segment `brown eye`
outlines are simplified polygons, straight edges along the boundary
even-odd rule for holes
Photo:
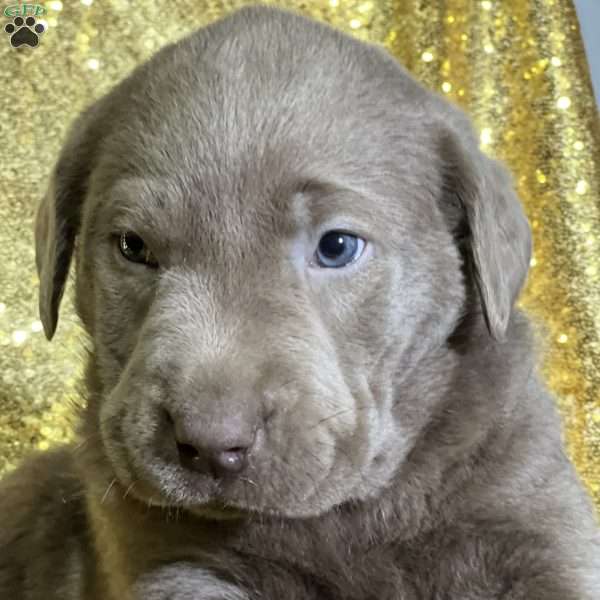
[[[122,255],[129,261],[146,265],[155,268],[159,266],[155,258],[144,242],[141,237],[132,232],[123,232],[119,238],[119,248]]]

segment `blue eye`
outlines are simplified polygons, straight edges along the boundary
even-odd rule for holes
[[[338,231],[330,231],[321,237],[315,255],[316,260],[318,265],[324,268],[340,268],[348,265],[356,260],[362,255],[365,245],[365,240],[355,235]]]

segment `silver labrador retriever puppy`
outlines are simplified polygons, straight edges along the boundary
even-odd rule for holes
[[[36,222],[41,317],[48,337],[53,335],[72,253],[76,256],[76,307],[93,343],[87,369],[87,407],[82,416],[79,445],[35,457],[3,482],[0,494],[0,597],[9,600],[598,600],[600,596],[600,545],[592,508],[561,445],[559,420],[551,397],[536,377],[528,321],[513,305],[527,274],[531,245],[528,225],[505,168],[481,154],[466,116],[422,87],[382,50],[290,12],[254,6],[240,11],[161,51],[76,120],[56,166]]]

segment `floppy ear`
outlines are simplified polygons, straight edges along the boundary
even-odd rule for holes
[[[47,192],[39,204],[35,221],[35,239],[36,265],[40,283],[39,296],[39,311],[45,334],[49,340],[53,337],[57,324],[59,307],[63,294],[74,248],[75,238],[80,228],[81,209],[87,189],[87,182],[99,136],[98,128],[92,125],[90,115],[94,114],[94,109],[89,109],[74,122],[62,151],[51,175]]]
[[[450,132],[445,135],[444,145],[446,164],[449,169],[447,173],[452,191],[457,197],[462,208],[469,234],[466,244],[466,250],[470,257],[472,274],[478,290],[486,323],[490,334],[497,340],[503,341],[513,306],[526,279],[532,250],[532,239],[529,225],[520,201],[515,192],[512,178],[502,164],[484,155],[478,148],[474,138],[466,140],[458,133]]]

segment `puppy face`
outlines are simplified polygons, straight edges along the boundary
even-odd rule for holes
[[[157,504],[182,506],[201,512],[225,507],[293,516],[317,515],[345,501],[368,498],[389,485],[442,400],[454,359],[446,343],[464,313],[469,283],[462,274],[465,253],[474,267],[473,276],[491,334],[500,338],[526,271],[530,246],[527,224],[502,169],[478,153],[464,116],[418,86],[389,56],[327,27],[281,10],[259,8],[243,10],[163,51],[85,113],[74,126],[37,219],[37,259],[42,288],[40,306],[47,335],[52,335],[71,254],[76,244],[78,311],[94,342],[93,369],[99,386],[86,416],[99,432],[101,451],[120,483],[135,497]],[[472,234],[464,254],[460,252],[455,233],[459,226]]]

